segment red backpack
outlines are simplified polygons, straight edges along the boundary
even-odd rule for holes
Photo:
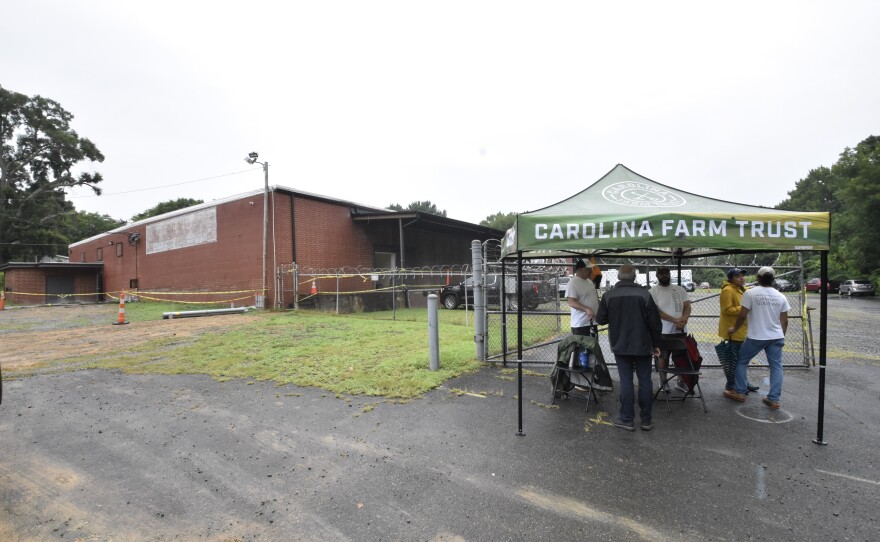
[[[703,359],[700,353],[697,342],[691,333],[682,338],[687,350],[686,351],[677,351],[672,354],[672,359],[676,368],[683,369],[690,369],[691,365],[687,362],[689,357],[695,371],[699,371]],[[695,385],[698,381],[699,375],[682,375],[682,379],[692,393]]]

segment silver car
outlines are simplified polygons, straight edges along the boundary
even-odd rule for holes
[[[875,290],[871,281],[863,279],[850,279],[852,280],[847,280],[840,285],[839,290],[839,294],[841,295],[845,294],[849,296],[864,295],[875,295]]]

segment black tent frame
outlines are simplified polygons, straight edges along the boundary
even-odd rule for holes
[[[819,369],[819,379],[817,425],[816,437],[811,441],[818,445],[828,445],[824,438],[824,419],[827,349],[827,320],[828,250],[822,250],[820,254],[821,279],[820,288]],[[522,383],[523,347],[523,313],[522,280],[523,255],[522,251],[517,251],[515,257],[517,268],[517,389],[518,397],[518,417],[517,436],[525,436],[523,430],[522,407],[523,398]],[[680,248],[672,256],[675,260],[681,277],[681,260],[687,257]],[[582,256],[600,255],[599,251],[594,254],[573,252],[569,255],[573,257]],[[504,276],[504,266],[505,260],[514,259],[511,255],[502,260],[502,276]],[[745,251],[736,250],[717,253],[722,254],[740,253]],[[706,257],[705,252],[691,257]],[[502,300],[504,297],[504,283],[502,279]],[[610,257],[614,252],[606,252]]]

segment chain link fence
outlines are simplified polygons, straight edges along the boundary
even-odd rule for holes
[[[530,363],[547,364],[555,363],[555,348],[548,348],[570,333],[570,310],[564,296],[564,287],[561,272],[571,268],[571,263],[541,262],[538,267],[544,270],[555,269],[560,270],[546,280],[560,290],[557,298],[525,309],[522,314],[523,360]],[[812,330],[811,314],[806,305],[802,271],[798,268],[777,267],[777,272],[786,277],[779,288],[789,301],[791,309],[788,313],[789,322],[783,354],[783,366],[804,367],[815,363],[815,350],[812,341]],[[722,340],[718,333],[720,286],[694,285],[694,290],[688,293],[692,308],[687,330],[698,342],[705,367],[721,367],[714,348]],[[518,314],[514,311],[501,309],[487,311],[487,361],[508,361],[517,359],[518,329]],[[609,346],[606,326],[599,326],[599,337],[605,358],[611,365],[615,362]],[[763,352],[751,362],[756,366],[767,365],[765,356]],[[614,269],[624,262],[607,263],[597,262],[601,269]],[[528,275],[524,270],[524,286],[528,277],[539,276],[533,267]],[[634,261],[642,272],[648,268],[645,262]],[[508,265],[505,271],[515,277],[516,267]],[[723,274],[730,267],[703,267],[717,269]],[[601,297],[607,289],[604,285],[599,291]],[[650,278],[651,273],[643,273],[642,279]],[[653,270],[663,265],[654,263]]]

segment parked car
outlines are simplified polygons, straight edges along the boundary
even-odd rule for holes
[[[863,279],[850,279],[852,280],[847,280],[840,285],[839,292],[841,295],[845,294],[849,296],[864,295],[875,295],[875,290],[871,281]]]
[[[556,294],[556,289],[554,285],[545,280],[523,280],[523,306],[525,310],[533,310],[543,303],[553,301]],[[474,305],[473,277],[470,277],[457,285],[444,287],[439,294],[442,304],[448,309],[453,310],[465,304],[465,294],[467,298],[467,305]],[[501,276],[496,274],[488,274],[483,277],[487,305],[491,306],[500,307]],[[508,310],[515,311],[517,307],[516,278],[508,276],[505,291],[507,301],[506,306]]]
[[[704,289],[710,289],[711,287],[710,283],[708,282],[702,282],[701,284],[700,282],[699,288]]]
[[[786,279],[780,278],[774,280],[773,287],[782,292],[789,292],[798,290],[798,286],[794,283]]]
[[[570,282],[571,276],[566,275],[564,276],[559,276],[557,279],[559,298],[563,299],[567,296],[565,295],[567,286]]]
[[[683,281],[681,285],[687,292],[691,292],[695,291],[696,287],[696,285],[691,281]]]
[[[821,279],[817,277],[818,278],[813,278],[806,282],[805,286],[806,292],[819,292],[821,284]],[[833,281],[829,280],[827,283],[827,292],[837,292],[839,289],[839,284],[837,281]]]

